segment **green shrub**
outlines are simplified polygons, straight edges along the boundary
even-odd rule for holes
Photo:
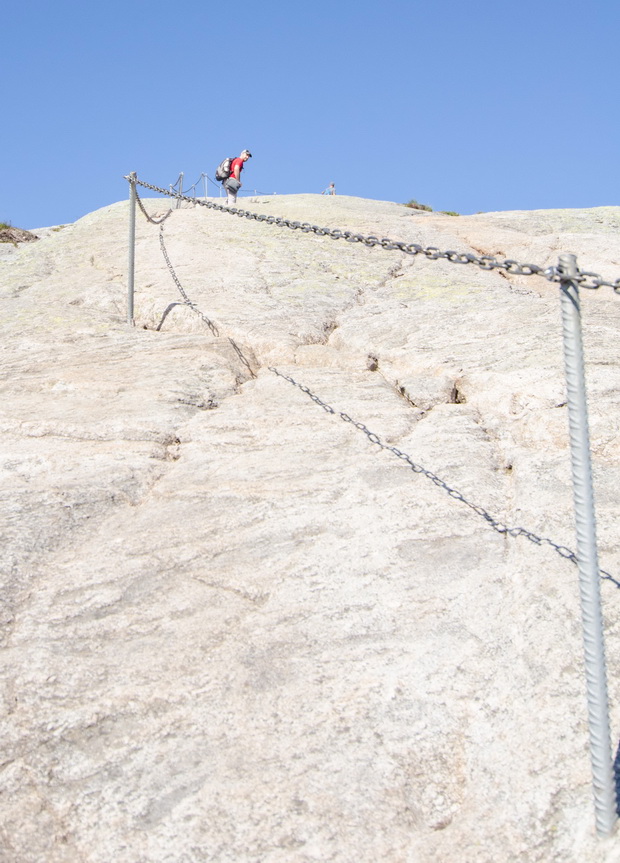
[[[452,216],[457,216],[461,215],[457,212],[453,211],[440,211],[441,214]]]
[[[432,212],[432,207],[427,205],[418,203],[416,200],[412,199],[405,204],[406,207]]]

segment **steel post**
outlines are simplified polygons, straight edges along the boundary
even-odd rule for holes
[[[207,187],[207,178],[206,174],[203,173],[204,192],[205,202],[207,201],[207,196],[208,192]]]
[[[129,176],[129,232],[128,273],[128,292],[127,315],[127,322],[130,326],[134,326],[134,284],[135,262],[135,236],[136,214],[136,187],[135,182],[137,178],[136,172],[131,172]]]
[[[565,370],[566,376],[575,519],[577,539],[577,552],[585,660],[585,668],[596,827],[599,836],[608,836],[613,830],[617,818],[612,755],[611,749],[603,626],[590,450],[579,293],[576,278],[579,273],[575,255],[560,255],[558,270],[560,278]]]
[[[183,193],[183,184],[184,172],[181,172],[178,179],[179,185],[178,196],[182,195]],[[181,204],[181,200],[180,197],[177,198],[176,209],[180,208]]]

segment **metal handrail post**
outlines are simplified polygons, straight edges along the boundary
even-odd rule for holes
[[[612,753],[611,748],[604,640],[590,449],[579,295],[577,277],[579,273],[575,254],[560,255],[558,270],[560,278],[565,371],[566,376],[578,565],[584,647],[589,729],[596,825],[597,833],[601,836],[611,835],[617,819]]]
[[[184,172],[181,172],[179,176],[179,189],[178,194],[180,197],[183,193],[183,184]],[[176,208],[180,208],[181,204],[181,200],[179,196],[177,199]]]
[[[207,178],[206,174],[203,173],[204,192],[205,202],[207,199]]]
[[[136,215],[136,182],[137,176],[136,172],[131,172],[129,176],[129,221],[128,286],[127,322],[130,326],[134,326],[134,285],[135,263],[135,237]]]

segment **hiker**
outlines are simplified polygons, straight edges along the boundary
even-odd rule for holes
[[[227,193],[227,205],[236,204],[237,197],[237,193],[241,186],[240,175],[245,163],[252,155],[249,150],[245,149],[241,152],[239,157],[233,159],[230,165],[230,172],[228,177],[224,180],[222,184]]]
[[[333,182],[320,194],[325,195],[336,195],[335,185]]]

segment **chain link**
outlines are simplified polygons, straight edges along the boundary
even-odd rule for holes
[[[166,249],[163,237],[164,224],[160,224],[160,247],[171,276],[184,300],[184,302],[192,311],[198,315],[209,328],[215,337],[219,337],[220,333],[218,328],[196,305],[188,296],[183,287],[172,265]],[[256,376],[249,362],[237,344],[232,337],[227,336],[229,342],[241,361],[247,368],[251,376],[255,378]]]
[[[153,224],[162,224],[170,216],[173,211],[170,208],[168,211],[162,218],[156,219],[148,214],[140,197],[136,189],[135,191],[137,202],[141,211],[147,220],[149,222]]]
[[[511,259],[499,260],[492,256],[458,252],[450,250],[442,251],[436,247],[423,247],[418,244],[392,240],[387,238],[380,239],[372,235],[368,236],[338,229],[322,227],[274,216],[268,216],[197,199],[171,192],[160,187],[126,176],[128,181],[168,196],[257,221],[327,237],[336,240],[342,239],[354,243],[358,242],[368,247],[379,246],[386,250],[397,250],[412,256],[422,255],[431,260],[444,259],[457,264],[473,264],[484,270],[503,270],[512,275],[539,276],[553,282],[561,282],[562,278],[557,267],[551,266],[544,268],[535,264],[521,263]],[[581,272],[573,279],[586,289],[597,289],[603,286],[611,287],[615,293],[620,294],[620,277],[614,281],[604,280],[600,275],[590,272]]]
[[[379,245],[386,250],[397,249],[411,255],[422,254],[432,260],[442,258],[451,262],[464,264],[473,263],[485,270],[504,269],[510,274],[523,275],[540,275],[550,281],[563,282],[562,275],[556,267],[541,268],[533,264],[523,264],[511,259],[500,261],[491,256],[481,256],[453,251],[441,251],[435,247],[422,247],[415,243],[407,243],[328,228],[292,221],[278,217],[261,215],[169,192],[164,189],[128,176],[124,179],[157,192],[242,217],[329,237],[333,239],[344,239],[349,242],[360,242],[367,246]],[[269,367],[270,371],[294,385],[328,413],[335,415],[364,433],[370,442],[391,453],[408,464],[413,472],[424,475],[437,486],[444,489],[450,497],[464,504],[485,520],[490,527],[500,534],[513,537],[522,536],[538,546],[547,545],[553,548],[560,556],[577,565],[577,556],[572,550],[546,537],[542,537],[522,527],[511,527],[493,517],[485,508],[470,501],[459,491],[450,487],[443,479],[412,460],[410,456],[397,448],[386,444],[362,423],[356,421],[345,413],[336,411],[308,388],[273,367]],[[141,209],[148,221],[160,225],[160,244],[164,258],[173,279],[186,304],[206,323],[214,336],[219,336],[219,331],[214,323],[189,299],[178,278],[170,261],[163,239],[163,222],[172,213],[171,209],[161,220],[154,220],[146,212],[136,190],[136,196]],[[597,289],[602,286],[611,286],[616,293],[620,293],[620,278],[613,282],[605,281],[597,273],[581,272],[574,280],[587,289]],[[253,377],[254,373],[249,363],[232,338],[228,337],[232,346]],[[600,570],[601,578],[610,580],[620,589],[620,582],[604,570]]]
[[[141,209],[148,221],[155,224],[159,224],[159,237],[160,247],[165,261],[171,276],[183,299],[185,304],[196,314],[200,317],[210,330],[215,338],[220,336],[219,330],[215,323],[206,316],[188,296],[179,279],[170,260],[164,241],[164,223],[167,218],[172,212],[171,209],[161,220],[156,220],[149,216],[136,192],[136,196]],[[227,336],[229,342],[241,361],[246,367],[252,377],[256,376],[249,362],[237,344],[232,337]]]
[[[453,488],[440,477],[431,471],[418,464],[406,453],[393,446],[386,444],[362,423],[356,421],[347,414],[338,411],[324,401],[307,387],[274,367],[269,367],[269,371],[289,382],[299,389],[326,412],[338,417],[363,432],[371,443],[377,445],[380,449],[388,451],[407,464],[413,472],[424,476],[444,491],[452,498],[464,504],[484,519],[491,528],[500,534],[513,537],[523,537],[538,546],[547,545],[551,547],[562,557],[577,565],[577,556],[572,550],[546,537],[542,537],[522,527],[511,527],[491,515],[485,508],[470,501],[459,491]],[[620,582],[607,572],[600,570],[601,578],[611,581],[620,589]]]
[[[160,247],[171,276],[184,300],[184,302],[192,311],[198,315],[209,328],[215,337],[219,337],[219,331],[216,325],[205,315],[201,312],[193,301],[191,301],[184,289],[171,263],[165,246],[163,234],[164,227],[161,223],[159,237]]]

